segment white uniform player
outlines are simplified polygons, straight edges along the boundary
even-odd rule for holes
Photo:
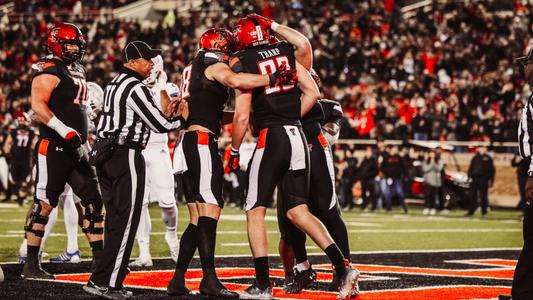
[[[136,236],[139,247],[139,257],[128,265],[131,267],[144,267],[153,265],[149,249],[151,226],[151,221],[148,208],[149,203],[157,201],[162,210],[162,217],[166,227],[165,240],[169,246],[171,258],[176,262],[179,250],[179,243],[176,236],[177,214],[177,210],[174,192],[174,179],[167,134],[151,132],[146,148],[142,152],[145,160],[146,168],[146,185],[141,216]],[[160,55],[154,59],[154,65],[151,75],[144,82],[151,87],[154,95],[155,104],[162,110],[159,96],[159,90],[164,88],[172,100],[179,96],[179,88],[176,84],[166,82],[167,77],[163,70],[163,61]]]

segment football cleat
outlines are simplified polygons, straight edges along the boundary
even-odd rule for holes
[[[26,279],[42,279],[53,280],[55,279],[54,275],[51,274],[47,272],[42,269],[40,264],[38,261],[30,262],[32,261],[27,261],[24,265],[21,274],[21,278]]]
[[[83,286],[83,290],[88,293],[97,296],[107,299],[128,299],[133,297],[133,292],[123,289],[114,289],[107,287],[99,286],[95,284],[90,280],[86,285]]]
[[[147,267],[151,267],[153,266],[153,262],[151,258],[152,257],[144,258],[139,257],[134,261],[129,263],[128,266],[129,267],[138,268]]]
[[[78,250],[77,250],[72,253],[69,253],[66,249],[64,252],[55,257],[51,258],[50,257],[50,262],[53,263],[80,263],[81,261],[80,251]]]
[[[200,283],[200,288],[199,286],[200,294],[202,295],[219,299],[223,298],[224,299],[239,299],[239,294],[235,292],[229,290],[221,283],[217,277],[214,269],[207,269],[203,271],[203,277]]]
[[[253,282],[255,283],[249,287],[242,292],[239,297],[239,299],[251,299],[268,300],[273,299],[273,295],[272,288],[270,285],[263,289],[261,289],[257,286],[257,282]]]
[[[173,277],[169,282],[169,283],[167,287],[167,294],[171,296],[193,296],[194,294],[186,287],[185,282],[185,275],[182,271],[176,270],[174,273]]]
[[[284,292],[287,294],[298,294],[310,284],[316,280],[317,273],[310,267],[308,270],[298,271],[295,267],[294,271],[294,275],[290,283],[284,287]]]
[[[358,284],[358,280],[360,273],[357,269],[353,268],[346,267],[346,271],[344,275],[340,278],[338,298],[336,299],[347,299],[351,298],[353,293],[359,293]]]

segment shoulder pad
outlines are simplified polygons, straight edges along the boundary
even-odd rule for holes
[[[226,53],[214,51],[206,51],[204,54],[204,61],[203,61],[206,66],[208,66],[212,64],[220,62],[227,63],[229,59],[229,55],[226,54]]]
[[[244,70],[242,60],[242,52],[239,51],[232,56],[229,61],[229,65],[232,70],[237,73],[245,71]]]
[[[338,122],[343,116],[343,112],[342,107],[339,102],[333,100],[325,99],[320,99],[319,102],[323,109],[325,118],[324,121],[325,123],[334,122]]]
[[[32,67],[32,78],[38,75],[43,74],[47,74],[58,75],[59,72],[56,64],[57,63],[52,60],[48,59],[42,59],[31,65],[33,66]]]

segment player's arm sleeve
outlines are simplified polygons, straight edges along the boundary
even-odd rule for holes
[[[209,69],[207,70],[214,79],[220,83],[224,85],[233,89],[237,89],[246,90],[269,85],[270,79],[268,75],[260,75],[248,73],[234,73],[231,69],[227,64],[223,63],[217,63],[207,68]]]
[[[150,91],[145,85],[140,84],[133,88],[127,101],[127,105],[140,116],[152,131],[159,133],[169,132],[180,127],[184,120],[180,117],[169,119],[164,114],[157,106],[154,101]]]
[[[298,86],[302,93],[300,98],[301,102],[301,111],[300,116],[304,116],[315,104],[320,97],[320,93],[318,89],[309,72],[300,64],[296,61],[296,66],[298,81]]]
[[[35,76],[32,81],[31,88],[31,107],[34,112],[37,116],[39,120],[45,124],[47,124],[54,116],[48,105],[49,100],[55,88],[56,88],[60,81],[59,77],[55,75],[47,73],[40,73],[39,76]]]
[[[283,25],[279,25],[276,30],[278,34],[294,47],[294,52],[296,60],[309,71],[313,65],[313,58],[312,47],[308,39],[302,34],[296,30],[289,27]]]
[[[241,92],[240,90],[236,90],[235,103],[235,109],[233,121],[232,140],[232,148],[239,149],[240,147],[248,126],[252,103],[252,96],[250,92]]]

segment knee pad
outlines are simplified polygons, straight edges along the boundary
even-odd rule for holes
[[[38,230],[33,228],[34,224],[40,224],[44,226],[48,223],[49,218],[50,217],[41,215],[42,207],[42,206],[39,202],[35,202],[32,207],[31,211],[24,229],[27,232],[31,232],[37,236],[38,237],[43,237],[45,231],[43,230]]]
[[[86,234],[103,234],[104,229],[102,228],[104,227],[95,227],[96,224],[101,224],[104,220],[104,216],[99,210],[95,210],[93,206],[92,205],[88,205],[85,209],[85,213],[83,217],[83,223],[82,232]],[[86,222],[84,221],[87,221],[87,226],[85,226]]]

